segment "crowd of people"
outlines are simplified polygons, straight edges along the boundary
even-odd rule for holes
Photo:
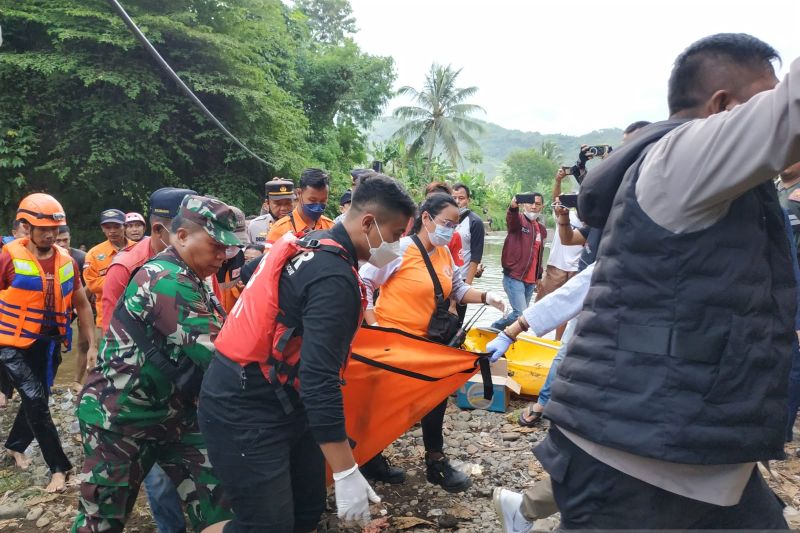
[[[239,208],[189,189],[161,188],[150,195],[147,217],[109,207],[98,215],[105,240],[86,251],[72,248],[68,215],[55,197],[37,192],[22,198],[0,258],[0,401],[17,394],[21,404],[5,446],[19,468],[30,467],[25,450],[35,438],[52,475],[47,491],[62,492],[73,467],[62,448],[47,402],[64,350],[75,349],[74,382],[80,394],[77,412],[84,451],[78,513],[72,532],[122,531],[143,485],[160,532],[197,531],[315,531],[326,506],[326,463],[331,469],[338,516],[345,521],[365,521],[378,497],[371,483],[405,483],[406,473],[381,454],[358,466],[345,427],[341,379],[358,329],[363,325],[392,328],[445,345],[456,344],[468,304],[489,305],[504,313],[487,348],[491,362],[502,357],[523,331],[562,340],[538,399],[519,414],[519,425],[534,426],[549,418],[549,436],[533,450],[549,477],[520,492],[498,487],[492,497],[504,532],[531,532],[534,521],[560,510],[563,529],[621,529],[786,528],[780,501],[766,485],[754,464],[783,457],[800,401],[800,314],[798,310],[800,215],[800,63],[793,64],[785,81],[778,84],[772,63],[779,56],[768,44],[744,34],[717,34],[694,43],[677,58],[669,81],[669,120],[631,123],[615,151],[580,146],[575,165],[557,170],[551,199],[533,191],[509,199],[501,263],[505,295],[479,289],[486,230],[466,184],[429,183],[419,205],[397,181],[373,169],[354,169],[352,187],[340,196],[336,219],[327,218],[331,181],[325,170],[308,168],[297,178],[274,178],[266,183],[261,213],[249,217]],[[421,419],[426,480],[453,494],[468,490],[473,480],[450,463],[444,448],[445,400]],[[545,212],[551,208],[557,224],[546,256]],[[570,175],[579,189],[576,210],[562,191]]]

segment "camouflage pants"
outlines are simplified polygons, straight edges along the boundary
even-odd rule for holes
[[[71,529],[72,533],[121,532],[133,508],[143,479],[155,462],[161,465],[174,484],[184,504],[191,523],[195,531],[200,531],[209,525],[232,518],[230,507],[212,470],[201,434],[197,432],[185,434],[179,442],[166,442],[129,437],[81,422],[84,444],[85,458],[80,478],[79,512]]]

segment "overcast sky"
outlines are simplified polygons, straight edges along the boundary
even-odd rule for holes
[[[784,61],[781,77],[793,59],[800,55],[800,0],[614,0],[592,1],[568,0],[350,0],[359,29],[355,39],[367,53],[394,57],[398,86],[409,85],[420,89],[431,63],[436,62],[463,69],[458,81],[461,87],[475,85],[480,89],[473,102],[486,109],[485,119],[507,128],[548,133],[579,134],[606,127],[623,127],[637,119],[658,120],[667,117],[666,86],[673,60],[685,47],[698,38],[718,32],[748,32],[775,46]],[[387,109],[387,114],[402,102],[394,99]]]

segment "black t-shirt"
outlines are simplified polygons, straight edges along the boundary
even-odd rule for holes
[[[85,261],[86,253],[79,249],[73,248],[69,248],[70,256],[74,259],[78,266],[81,279],[83,283],[83,270]]]
[[[279,304],[285,315],[284,322],[287,326],[299,328],[295,331],[303,336],[299,374],[301,393],[299,397],[290,391],[289,397],[298,409],[305,409],[310,429],[318,443],[344,441],[346,437],[340,375],[358,326],[361,312],[361,293],[354,271],[357,267],[355,250],[343,225],[339,224],[328,230],[313,232],[307,238],[330,238],[343,245],[351,259],[346,260],[337,254],[323,251],[300,255],[287,263],[279,283]],[[246,284],[262,258],[250,260],[242,269],[241,278]],[[267,394],[264,399],[270,406],[269,411],[282,412],[281,407],[274,395]]]

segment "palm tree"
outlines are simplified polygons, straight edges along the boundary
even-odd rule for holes
[[[452,166],[457,167],[463,160],[459,146],[459,141],[474,149],[480,150],[477,142],[469,133],[481,133],[485,130],[482,125],[468,116],[473,113],[484,110],[479,106],[463,102],[476,94],[478,87],[459,88],[454,84],[462,69],[454,70],[449,66],[445,67],[433,63],[426,78],[423,90],[419,91],[409,86],[402,87],[397,94],[410,96],[415,105],[399,107],[394,112],[394,116],[408,121],[395,132],[393,137],[403,139],[414,138],[409,150],[411,158],[422,150],[426,149],[426,160],[425,175],[429,176],[435,148],[440,143]]]

